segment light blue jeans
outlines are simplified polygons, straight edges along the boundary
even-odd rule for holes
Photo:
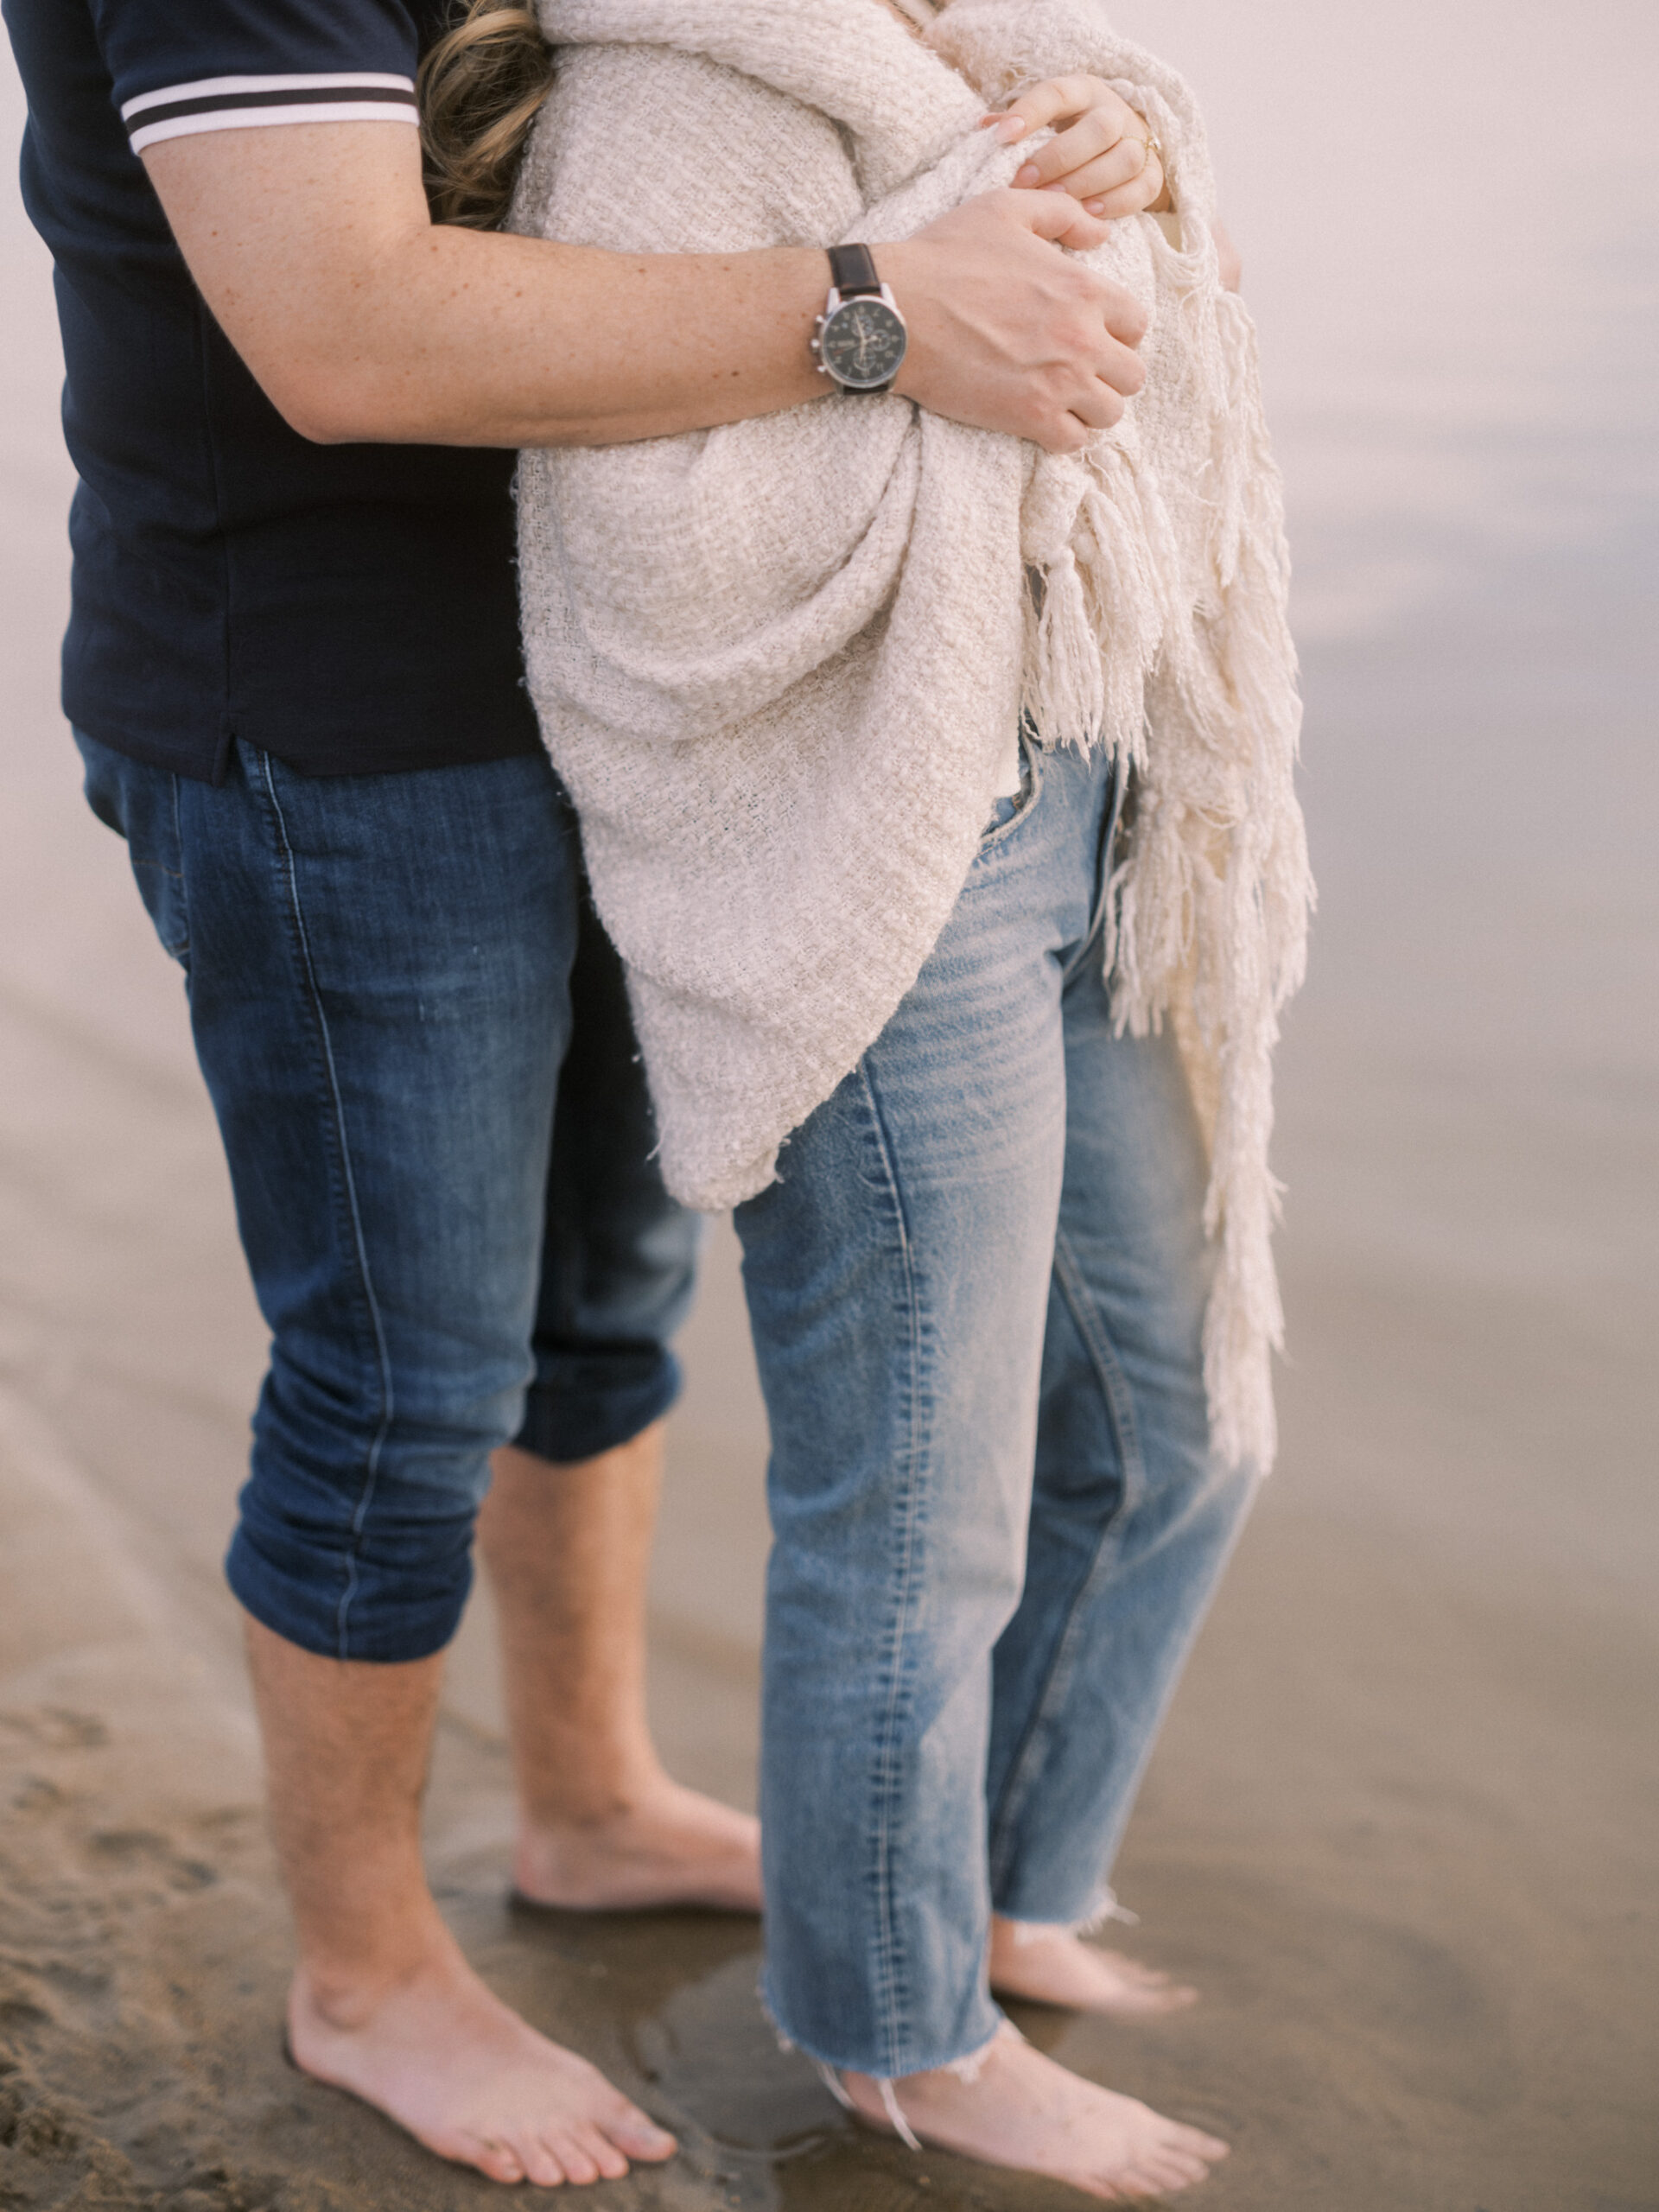
[[[1122,792],[1112,763],[1033,754],[1027,791],[1000,806],[950,920],[909,995],[855,1071],[789,1141],[776,1184],[738,1211],[748,1300],[772,1438],[761,1802],[767,1903],[766,1998],[781,2031],[820,2062],[890,2079],[957,2062],[982,2050],[999,2025],[986,1974],[989,1916],[1073,1924],[1094,1914],[1166,1704],[1250,1498],[1250,1474],[1221,1468],[1210,1452],[1199,1343],[1211,1266],[1201,1224],[1202,1143],[1172,1041],[1114,1036],[1101,953],[1107,874]]]

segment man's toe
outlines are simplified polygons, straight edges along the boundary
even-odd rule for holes
[[[1172,2122],[1166,2139],[1171,2147],[1206,2162],[1212,2162],[1230,2155],[1230,2145],[1225,2142],[1195,2128]]]
[[[520,2158],[526,2177],[533,2184],[539,2187],[557,2187],[568,2178],[575,2179],[581,2177],[569,2174],[565,2162],[551,2143],[542,2138],[526,2136]]]
[[[447,2155],[475,2166],[489,2178],[509,2186],[525,2180],[524,2165],[517,2152],[503,2142],[476,2136],[467,2136]]]
[[[1137,2163],[1134,2178],[1144,2185],[1149,2184],[1161,2192],[1184,2189],[1205,2178],[1208,2170],[1204,2162],[1172,2152],[1144,2155]]]
[[[585,2124],[571,2131],[574,2141],[591,2161],[600,2175],[607,2179],[621,2179],[630,2171],[627,2159],[597,2126]]]
[[[582,2139],[581,2131],[571,2128],[549,2132],[547,2139],[573,2184],[584,2185],[594,2183],[605,2176],[605,2170]]]
[[[625,2103],[620,2109],[606,2116],[602,2123],[603,2133],[625,2157],[660,2163],[671,2157],[678,2147],[675,2137],[660,2128],[638,2108]]]

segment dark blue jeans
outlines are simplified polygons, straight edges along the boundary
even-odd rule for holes
[[[273,1343],[227,1573],[253,1617],[296,1645],[340,1658],[393,1662],[429,1656],[452,1637],[470,1585],[471,1537],[493,1448],[511,1440],[552,1462],[580,1460],[627,1440],[667,1410],[679,1379],[669,1342],[690,1300],[697,1223],[667,1197],[651,1156],[655,1135],[619,964],[585,898],[575,826],[549,765],[540,758],[377,776],[306,779],[258,750],[237,747],[223,788],[141,765],[82,736],[89,804],[127,842],[135,875],[164,946],[185,968],[194,1039],[228,1155],[242,1241]]]

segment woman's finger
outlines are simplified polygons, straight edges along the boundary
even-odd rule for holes
[[[1166,200],[1166,180],[1162,166],[1154,152],[1136,176],[1112,191],[1083,200],[1086,213],[1102,220],[1109,221],[1152,211]]]
[[[1006,109],[984,118],[982,127],[994,127],[1001,143],[1012,143],[1065,118],[1078,116],[1095,105],[1098,92],[1110,92],[1103,81],[1084,74],[1051,79],[1035,86]]]
[[[1060,189],[1085,202],[1135,185],[1146,177],[1149,165],[1155,166],[1156,159],[1144,135],[1117,139],[1107,150],[1062,173],[1047,188]],[[1023,175],[1020,181],[1029,183],[1036,181]]]
[[[1056,131],[1056,135],[1032,151],[1016,181],[1024,187],[1039,187],[1067,181],[1077,171],[1121,146],[1128,152],[1146,143],[1149,128],[1135,110],[1116,98],[1098,101]]]
[[[1015,181],[1023,186],[1040,186],[1061,181],[1071,173],[1103,155],[1125,137],[1125,125],[1111,112],[1096,107],[1089,110],[1046,143],[1033,150]]]

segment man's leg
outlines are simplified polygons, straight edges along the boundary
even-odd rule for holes
[[[645,1715],[646,1583],[662,1476],[663,1416],[679,1386],[670,1344],[690,1301],[700,1224],[668,1196],[655,1161],[656,1132],[620,961],[584,897],[570,983],[574,1039],[560,1077],[533,1349],[536,1368],[517,1445],[496,1454],[494,1483],[480,1522],[480,1547],[498,1601],[506,1694],[522,1810],[514,1880],[524,1898],[563,1907],[612,1910],[688,1903],[756,1911],[760,1905],[759,1825],[752,1819],[672,1782],[658,1759]]]
[[[645,1694],[645,1586],[661,1477],[663,1432],[659,1423],[626,1444],[581,1463],[555,1466],[511,1446],[496,1454],[494,1484],[480,1518],[480,1541],[499,1611],[508,1709],[522,1809],[514,1883],[525,1899],[572,1909],[628,1910],[683,1903],[753,1912],[760,1910],[759,1821],[674,1782],[662,1768],[647,1725]]]
[[[626,2174],[629,2157],[660,2160],[674,2143],[585,2061],[543,2037],[490,1992],[470,1967],[433,1902],[422,1861],[419,1814],[443,1664],[441,1655],[404,1664],[343,1662],[301,1649],[250,1618],[247,1641],[265,1751],[272,1828],[298,1931],[301,1961],[289,1996],[287,2037],[296,2063],[319,2078],[346,2088],[397,2119],[429,2149],[504,2183],[586,2183]]]
[[[471,1974],[435,1913],[419,1864],[417,1820],[441,1660],[467,1595],[472,1529],[493,1449],[516,1432],[526,1384],[556,1082],[569,1027],[567,982],[576,931],[573,835],[545,762],[519,760],[401,776],[309,780],[239,747],[223,791],[158,774],[88,744],[88,797],[124,834],[164,943],[187,967],[197,1048],[225,1138],[244,1243],[274,1343],[229,1575],[248,1615],[281,1862],[294,1897],[301,1951],[289,2027],[296,2062],[383,2108],[430,2147],[499,2178],[594,2177],[626,2157],[662,2158],[672,2145],[588,2068],[514,2021]]]

